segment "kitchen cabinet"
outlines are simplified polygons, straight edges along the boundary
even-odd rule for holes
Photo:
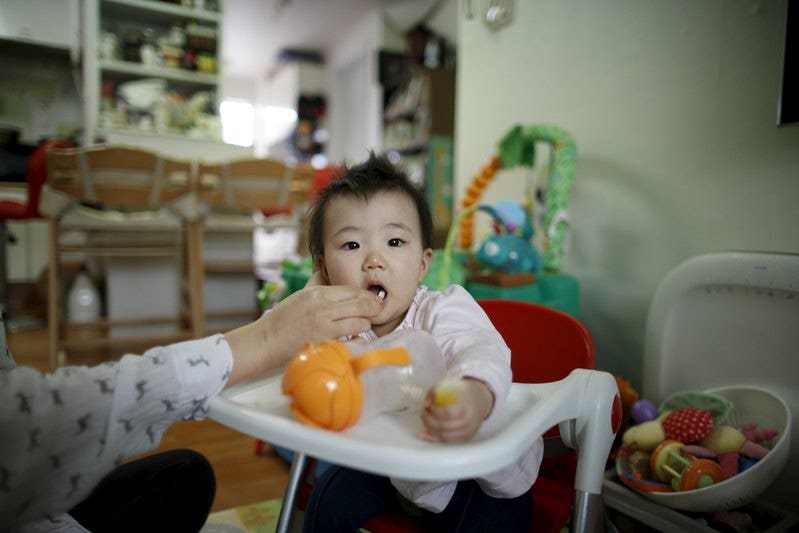
[[[72,50],[77,53],[79,40],[78,5],[78,0],[60,0],[56,2],[49,0],[3,0],[0,4],[0,38],[56,48]]]
[[[91,144],[118,133],[133,134],[161,135],[166,137],[221,140],[221,125],[218,115],[221,79],[220,58],[222,7],[221,0],[184,0],[180,3],[156,0],[86,0],[83,16],[83,68],[85,101],[84,116],[86,127],[84,143]]]

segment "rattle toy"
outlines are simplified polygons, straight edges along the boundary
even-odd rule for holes
[[[682,442],[670,439],[662,442],[652,453],[650,459],[650,471],[655,478],[661,481],[671,483],[673,490],[678,491],[692,490],[709,486],[724,480],[725,476],[719,464],[709,459],[701,459],[681,453],[684,447]]]

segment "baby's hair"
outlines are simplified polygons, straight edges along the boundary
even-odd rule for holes
[[[377,155],[371,150],[368,159],[351,167],[345,167],[343,173],[327,185],[320,193],[310,211],[309,236],[309,249],[314,263],[323,255],[324,217],[328,206],[331,201],[338,198],[355,196],[367,201],[376,192],[397,191],[405,194],[414,202],[419,218],[423,248],[430,248],[432,239],[432,216],[423,191],[409,180],[406,174],[394,166],[386,157]]]

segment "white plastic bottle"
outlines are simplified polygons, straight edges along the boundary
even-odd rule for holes
[[[308,343],[288,364],[282,380],[282,392],[291,399],[290,408],[296,418],[307,424],[339,431],[371,419],[379,414],[408,409],[418,410],[423,406],[427,392],[445,376],[444,358],[436,342],[429,333],[419,330],[399,330],[370,343],[356,341],[347,343],[328,341],[315,345]]]
[[[411,361],[409,365],[382,365],[373,367],[360,373],[364,400],[360,421],[368,420],[381,413],[395,412],[406,409],[418,410],[423,406],[427,392],[443,378],[446,370],[443,356],[437,343],[429,333],[421,330],[399,330],[369,343],[355,343],[352,347],[353,356],[357,357],[362,353],[374,350],[398,347],[406,348]]]
[[[101,312],[101,300],[99,292],[90,278],[86,269],[81,269],[76,276],[70,288],[67,298],[67,317],[70,322],[79,323],[91,322],[99,319]]]

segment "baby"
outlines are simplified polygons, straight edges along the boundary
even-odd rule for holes
[[[368,160],[345,170],[343,176],[330,183],[314,204],[310,219],[309,244],[316,271],[308,284],[351,285],[372,291],[379,297],[382,309],[372,320],[372,329],[358,335],[368,343],[399,329],[422,329],[432,334],[444,356],[447,370],[446,389],[456,394],[431,390],[421,416],[427,437],[443,442],[460,443],[472,438],[485,420],[502,407],[511,386],[510,351],[478,303],[461,287],[455,284],[440,292],[419,285],[426,275],[434,255],[431,246],[432,222],[430,211],[422,192],[385,158],[371,154]],[[341,467],[331,468],[316,483],[305,514],[304,531],[357,531],[370,516],[390,510],[417,514],[428,526],[438,531],[452,530],[466,519],[479,530],[523,531],[529,529],[532,511],[529,491],[537,475],[543,448],[539,439],[530,451],[510,466],[477,480],[426,482],[388,478]]]

